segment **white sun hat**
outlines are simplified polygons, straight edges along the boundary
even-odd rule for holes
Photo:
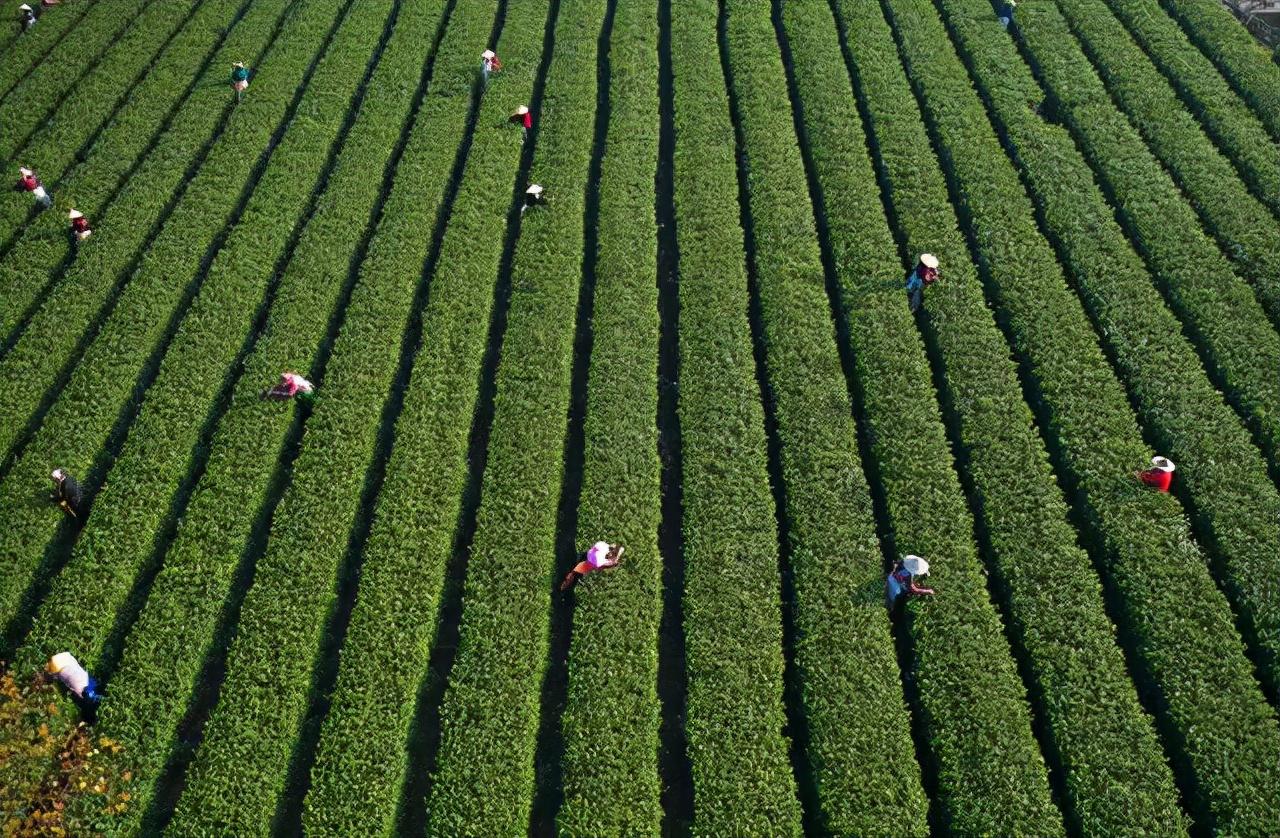
[[[929,565],[927,561],[920,557],[915,555],[908,555],[903,558],[902,562],[905,569],[912,575],[929,575]]]
[[[930,253],[922,253],[919,258],[919,262],[926,267],[936,269],[939,265],[939,261],[937,257]]]
[[[1152,458],[1152,465],[1159,470],[1165,472],[1175,472],[1175,464],[1167,458],[1160,456],[1156,456]]]
[[[525,115],[529,113],[529,108],[525,105],[521,105],[517,107],[515,114],[521,116]]]
[[[24,11],[32,11],[32,7],[24,3],[25,4],[20,5],[19,10]]]
[[[544,189],[541,185],[534,183],[527,188],[526,193],[536,198],[540,197]]]
[[[482,54],[482,59],[492,59],[496,57],[494,51],[486,49]]]
[[[51,475],[52,479],[57,480],[61,479],[64,475],[64,471],[60,467],[53,470]]]
[[[20,166],[19,169],[20,174],[25,177],[30,176],[34,173],[32,170],[26,167]]]
[[[68,217],[72,220],[75,220],[84,217],[82,212],[75,209],[69,211]]]

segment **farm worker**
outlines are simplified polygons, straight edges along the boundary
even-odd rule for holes
[[[263,391],[262,397],[279,401],[287,400],[296,396],[309,401],[313,394],[314,390],[313,384],[300,375],[292,372],[283,372],[279,383],[273,388]]]
[[[577,581],[592,571],[618,566],[625,547],[618,545],[611,545],[603,541],[598,541],[587,550],[585,560],[578,563],[566,576],[560,586],[560,591],[566,591],[573,587]]]
[[[500,72],[502,68],[501,62],[496,55],[494,51],[486,49],[482,54],[481,72],[484,84],[487,87],[490,76],[494,73]]]
[[[82,213],[75,209],[70,209],[68,216],[71,222],[71,228],[77,240],[82,241],[86,239],[93,233],[89,223]]]
[[[510,123],[520,125],[522,128],[523,137],[526,138],[529,130],[532,126],[532,117],[529,108],[525,105],[520,105],[509,118]]]
[[[26,4],[22,4],[19,8],[19,18],[22,31],[28,30],[34,26],[36,22],[36,15],[30,6]]]
[[[231,74],[231,84],[237,95],[237,102],[240,101],[242,93],[247,89],[250,72],[242,62],[234,62]]]
[[[51,475],[55,488],[52,499],[66,514],[73,518],[77,517],[82,505],[82,490],[76,479],[62,468],[56,468]]]
[[[1006,30],[1012,21],[1016,5],[1016,0],[1001,0],[998,10],[998,20],[1003,28]]]
[[[526,190],[524,198],[524,203],[521,209],[521,213],[530,208],[546,204],[546,199],[543,194],[544,188],[540,185],[535,183],[529,186]]]
[[[52,200],[41,182],[30,168],[19,167],[20,177],[17,188],[31,193],[38,203],[45,208],[51,206]]]
[[[1151,459],[1152,467],[1137,474],[1138,478],[1145,484],[1153,487],[1162,492],[1169,492],[1175,467],[1174,463],[1166,457],[1156,456]]]
[[[922,558],[914,555],[908,555],[894,564],[886,580],[886,591],[887,603],[891,608],[903,594],[916,596],[935,594],[932,589],[920,587],[916,584],[915,577],[929,575],[929,563]]]
[[[61,652],[52,656],[47,663],[46,671],[65,686],[73,695],[92,706],[97,704],[100,699],[95,680],[70,652]]]
[[[908,277],[906,284],[906,289],[908,293],[910,310],[913,314],[918,309],[922,301],[924,289],[939,279],[939,260],[933,254],[924,253],[919,256],[918,264]]]

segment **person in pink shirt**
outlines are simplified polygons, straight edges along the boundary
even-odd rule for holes
[[[300,375],[292,372],[283,372],[280,381],[275,387],[262,391],[261,397],[265,399],[284,401],[297,397],[310,401],[314,393],[314,387],[309,381]]]
[[[20,178],[15,188],[30,193],[43,208],[48,208],[52,203],[51,197],[39,179],[31,169],[19,166]]]
[[[603,541],[598,541],[587,550],[585,559],[577,564],[565,577],[560,586],[560,591],[566,591],[573,587],[581,578],[594,571],[614,567],[619,564],[625,548],[619,545],[611,545]]]
[[[71,209],[68,214],[72,231],[77,241],[84,241],[92,235],[92,228],[82,212],[75,209]]]

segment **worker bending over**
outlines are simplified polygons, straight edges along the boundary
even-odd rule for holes
[[[1143,471],[1138,472],[1137,476],[1143,483],[1156,489],[1161,492],[1169,492],[1175,467],[1173,462],[1167,458],[1155,455],[1152,459],[1152,467]]]
[[[560,586],[560,591],[566,591],[573,587],[579,580],[591,572],[617,566],[626,547],[618,545],[611,545],[603,541],[598,541],[587,551],[585,560],[578,563],[565,577]]]
[[[274,387],[262,392],[261,398],[279,401],[288,400],[296,396],[310,402],[314,392],[313,384],[300,375],[292,372],[282,372],[280,382]]]
[[[26,4],[22,4],[19,8],[19,15],[20,31],[24,32],[32,28],[35,24],[37,19],[32,7]]]
[[[503,65],[493,50],[486,49],[482,54],[481,71],[484,88],[486,88],[491,75],[501,71]]]
[[[50,474],[55,486],[52,499],[64,513],[73,518],[78,517],[82,504],[82,490],[76,479],[62,468],[57,468]]]
[[[886,579],[886,594],[887,604],[892,608],[899,598],[905,595],[916,596],[935,594],[932,589],[921,587],[917,585],[915,577],[929,575],[929,563],[919,556],[908,555],[894,564]]]
[[[96,706],[100,700],[96,681],[70,652],[61,652],[52,656],[46,665],[46,672],[55,679],[59,681],[77,698],[91,707]]]
[[[524,197],[524,202],[521,208],[522,215],[527,210],[534,207],[545,205],[548,202],[544,195],[544,188],[540,185],[535,183],[530,185],[526,190]]]
[[[82,212],[75,209],[71,209],[68,214],[71,224],[71,229],[77,241],[83,241],[92,235],[92,228]]]
[[[508,120],[513,124],[520,125],[522,129],[522,141],[527,138],[529,129],[532,127],[532,117],[529,108],[525,105],[520,105],[512,114]]]
[[[1003,28],[1007,30],[1012,21],[1017,4],[1015,0],[999,0],[997,10],[998,20]]]
[[[909,297],[909,306],[912,313],[917,311],[922,301],[924,289],[935,282],[940,278],[939,269],[939,260],[932,253],[922,253],[916,266],[907,279],[906,287]]]
[[[52,205],[52,199],[39,179],[31,169],[19,166],[20,178],[14,189],[29,192],[43,209]]]
[[[242,62],[234,62],[231,73],[231,84],[237,96],[237,102],[241,101],[242,93],[248,88],[250,72]]]

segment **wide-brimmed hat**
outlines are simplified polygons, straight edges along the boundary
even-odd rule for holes
[[[72,220],[79,219],[84,217],[83,213],[75,209],[71,209],[68,214],[68,217]]]
[[[495,52],[487,49],[482,54],[482,58],[487,59],[491,59],[496,58]]]
[[[19,169],[20,174],[25,177],[33,175],[33,171],[26,167],[20,166]]]
[[[57,468],[52,471],[51,475],[52,479],[57,480],[62,479],[65,473],[62,468]]]
[[[521,105],[516,108],[515,114],[521,116],[525,115],[529,113],[529,108],[525,105]]]
[[[1172,461],[1165,457],[1159,456],[1152,457],[1152,465],[1157,469],[1164,472],[1174,472],[1176,467]]]
[[[919,258],[919,263],[928,268],[936,269],[939,265],[939,261],[937,257],[930,253],[922,253]]]
[[[527,188],[526,193],[535,197],[540,197],[545,188],[538,184],[532,184]]]
[[[928,562],[919,556],[912,555],[908,555],[903,558],[902,563],[905,569],[912,575],[929,575],[929,566]]]
[[[238,61],[233,63],[233,67],[243,67],[245,66],[243,62]]]
[[[32,11],[32,7],[26,4],[19,5],[19,10],[24,11],[28,11],[28,12]]]

